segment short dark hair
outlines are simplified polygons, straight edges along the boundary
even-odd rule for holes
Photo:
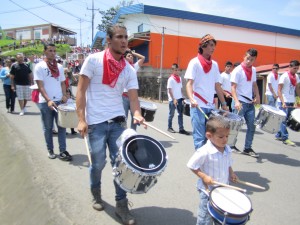
[[[289,67],[292,67],[299,66],[300,64],[298,60],[293,60],[291,61],[290,62]]]
[[[172,65],[172,69],[178,69],[179,68],[177,63],[173,63]]]
[[[229,66],[227,65],[233,66],[233,63],[231,61],[227,61],[225,64],[225,66]]]
[[[126,30],[127,32],[127,28],[122,24],[118,23],[119,24],[115,24],[107,27],[107,32],[106,30],[107,36],[108,37],[111,39],[115,33],[115,28],[121,28]]]
[[[247,50],[246,54],[247,54],[253,57],[257,57],[258,53],[256,49],[252,48],[251,48]]]
[[[48,46],[56,47],[55,44],[51,43],[46,43],[48,44],[44,44],[44,50],[47,50]]]
[[[132,54],[132,51],[130,50],[126,50],[124,54],[125,59],[128,54]]]
[[[218,115],[213,115],[211,116],[210,116],[207,122],[206,127],[206,132],[209,132],[213,134],[217,131],[217,129],[221,128],[230,129],[230,121],[225,118],[225,117]]]
[[[279,68],[279,64],[275,63],[274,62],[273,67],[275,67]]]

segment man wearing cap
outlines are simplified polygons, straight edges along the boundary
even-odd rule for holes
[[[219,69],[217,62],[211,59],[211,57],[215,49],[216,45],[216,41],[212,35],[208,34],[201,38],[199,45],[198,53],[197,57],[193,58],[189,63],[185,75],[185,79],[187,79],[186,91],[191,103],[191,107],[190,112],[192,122],[193,132],[194,145],[196,150],[206,143],[206,138],[205,134],[206,130],[206,122],[211,110],[215,108],[214,101],[213,103],[214,95],[215,91],[220,99],[222,105],[222,109],[228,110],[224,97],[221,86],[219,82],[220,78],[220,74]]]

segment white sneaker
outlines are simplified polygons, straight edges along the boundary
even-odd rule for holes
[[[24,110],[20,110],[22,111],[18,114],[21,116],[25,115],[24,114]]]

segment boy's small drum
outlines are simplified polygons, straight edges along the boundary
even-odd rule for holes
[[[207,203],[208,211],[213,219],[217,224],[221,224],[240,225],[246,224],[249,219],[249,215],[252,211],[252,205],[250,199],[243,193],[233,189],[226,187],[214,187],[210,192],[208,205]]]

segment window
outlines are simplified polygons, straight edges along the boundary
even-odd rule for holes
[[[140,24],[138,27],[138,32],[143,32],[143,24]]]

